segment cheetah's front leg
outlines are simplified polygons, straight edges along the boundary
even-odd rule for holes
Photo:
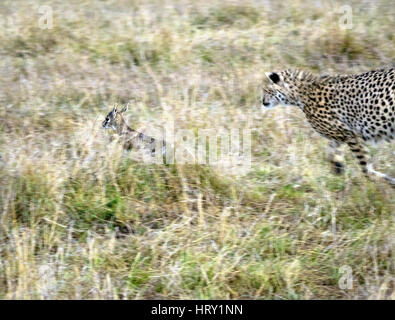
[[[328,158],[332,166],[334,173],[340,175],[344,173],[344,157],[343,153],[339,148],[341,145],[341,143],[337,141],[333,140],[329,143],[328,154]]]
[[[383,173],[377,171],[373,169],[373,166],[369,158],[367,148],[359,138],[354,137],[347,141],[347,143],[354,156],[358,161],[361,167],[362,171],[369,180],[372,175],[380,178],[384,179],[391,184],[391,186],[395,187],[395,179]]]

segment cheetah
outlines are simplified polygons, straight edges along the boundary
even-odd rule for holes
[[[127,104],[119,113],[116,105],[110,112],[109,112],[102,123],[102,127],[105,129],[112,129],[122,138],[124,150],[129,151],[134,148],[134,149],[138,149],[142,148],[150,151],[152,156],[154,156],[157,145],[161,143],[162,155],[166,153],[166,143],[164,140],[158,141],[154,138],[137,131],[128,126],[123,116],[123,114],[129,109]]]
[[[311,126],[321,135],[329,139],[329,159],[336,174],[341,174],[345,171],[342,156],[339,147],[343,144],[347,145],[357,160],[365,176],[369,178],[376,177],[386,180],[395,188],[395,179],[383,173],[374,170],[366,148],[366,143],[384,141],[390,141],[395,138],[395,67],[389,67],[354,75],[322,76],[316,76],[307,71],[289,69],[281,72],[265,72],[268,84],[263,87],[262,109],[270,108],[280,104],[298,106],[304,113]]]

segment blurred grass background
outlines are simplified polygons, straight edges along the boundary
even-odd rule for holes
[[[260,108],[260,87],[266,71],[301,68],[318,73],[358,73],[393,63],[395,56],[394,20],[395,12],[393,1],[210,1],[114,1],[7,1],[0,3],[0,113],[0,298],[7,299],[369,299],[394,299],[394,192],[385,184],[366,181],[348,152],[345,177],[333,176],[325,159],[326,141],[311,130],[300,110],[293,108],[278,108],[262,114]],[[132,127],[161,123],[172,116],[177,128],[252,129],[252,168],[247,172],[239,173],[202,165],[149,165],[130,160],[117,144],[110,144],[99,124],[113,104],[130,102],[128,121]],[[372,149],[376,167],[394,175],[394,148],[387,143]],[[49,5],[53,12],[53,28],[44,30],[39,27],[40,5]],[[342,265],[352,269],[353,287],[344,291],[339,286]],[[352,29],[342,29],[339,22],[343,14],[338,8],[346,4],[352,8]]]

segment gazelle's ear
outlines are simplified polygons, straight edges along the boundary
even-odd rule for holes
[[[114,114],[117,113],[117,107],[115,106],[112,111]]]
[[[275,72],[265,72],[265,74],[272,83],[277,84],[281,81],[279,74]]]
[[[121,111],[121,113],[123,113],[127,111],[128,109],[129,104],[127,104]]]

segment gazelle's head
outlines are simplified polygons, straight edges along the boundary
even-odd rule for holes
[[[102,123],[102,127],[105,129],[113,128],[111,129],[116,130],[117,130],[119,126],[119,119],[118,115],[121,114],[122,114],[128,110],[128,106],[127,104],[119,113],[116,106],[108,113],[105,119]]]

